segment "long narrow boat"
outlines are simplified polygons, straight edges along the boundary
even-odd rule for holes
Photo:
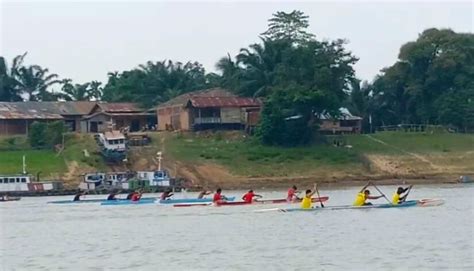
[[[156,199],[154,198],[147,198],[149,199],[144,198],[137,201],[126,200],[122,200],[116,201],[118,200],[113,200],[101,202],[101,205],[137,205],[148,204],[152,204],[156,202]]]
[[[18,201],[22,198],[20,197],[9,197],[7,198],[0,198],[0,202],[16,201]]]
[[[213,198],[204,198],[200,199],[194,198],[191,198],[187,199],[174,199],[160,200],[159,203],[162,204],[171,204],[190,203],[188,204],[195,203],[212,203]],[[235,199],[235,197],[227,197],[227,201],[234,201]]]
[[[48,204],[71,204],[90,203],[100,203],[108,201],[105,199],[84,199],[77,201],[69,200],[65,200],[49,201]],[[145,197],[141,199],[144,200],[155,200],[158,198],[152,197]],[[113,201],[128,201],[130,200],[124,199],[117,199]]]
[[[255,212],[269,212],[273,211],[288,212],[301,212],[299,211],[307,212],[329,210],[350,210],[357,209],[362,210],[369,209],[392,208],[396,208],[419,207],[425,207],[438,206],[444,204],[444,200],[440,199],[424,199],[420,200],[413,200],[407,201],[403,203],[395,205],[391,204],[379,204],[360,206],[345,205],[341,206],[327,206],[323,208],[318,208],[320,207],[308,209],[296,208],[277,208],[256,210]]]
[[[266,204],[287,204],[298,203],[302,201],[300,200],[290,201],[290,202],[285,199],[268,199],[264,200],[256,200],[252,202],[251,203],[242,201],[232,202],[223,202],[217,203],[214,205],[221,206],[234,206],[245,205]],[[204,206],[208,206],[213,205],[210,201],[209,203],[197,204],[178,204],[172,205],[175,207],[187,207]],[[322,196],[324,197],[316,198],[312,198],[312,202],[325,202],[330,198],[326,196]]]

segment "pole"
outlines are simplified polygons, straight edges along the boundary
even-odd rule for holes
[[[23,157],[23,174],[26,174],[26,158],[24,154]]]

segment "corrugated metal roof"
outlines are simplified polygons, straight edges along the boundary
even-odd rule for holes
[[[56,103],[49,102],[45,103],[41,102],[0,102],[0,119],[54,119],[62,119],[63,117],[59,114],[59,110]]]
[[[189,100],[192,106],[197,108],[210,107],[257,107],[262,104],[257,100],[252,98],[232,97],[193,97]]]
[[[143,111],[137,104],[133,103],[99,103],[98,105],[102,110],[102,111],[110,113],[119,112],[141,112]]]
[[[213,89],[208,89],[191,92],[183,94],[172,99],[164,103],[160,104],[157,108],[161,108],[166,107],[179,105],[183,106],[187,105],[188,102],[191,98],[196,97],[238,97],[230,91],[225,89],[219,88],[211,88]]]

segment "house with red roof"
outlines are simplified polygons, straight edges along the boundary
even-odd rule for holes
[[[261,106],[261,102],[257,99],[245,97],[240,97],[227,90],[218,88],[204,90],[187,93],[176,97],[164,103],[160,104],[157,108],[158,130],[171,130],[194,131],[210,129],[230,129],[234,130],[245,129],[250,129],[258,123],[258,118]]]

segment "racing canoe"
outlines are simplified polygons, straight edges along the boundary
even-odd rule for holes
[[[0,198],[0,202],[16,201],[18,201],[22,198],[20,197],[8,197],[8,199],[4,198]]]
[[[71,204],[90,203],[100,203],[108,201],[105,199],[84,199],[82,200],[77,201],[69,200],[65,200],[49,201],[48,204]],[[144,200],[151,200],[151,199],[155,200],[158,198],[152,197],[145,197],[141,199]],[[130,200],[124,199],[117,199],[113,201],[128,201]]]
[[[162,204],[181,204],[181,203],[185,204],[190,203],[188,204],[197,203],[212,203],[213,198],[204,198],[200,199],[194,198],[191,198],[187,199],[174,199],[160,200],[159,203]],[[234,201],[235,199],[235,197],[227,197],[227,200],[230,201]]]
[[[329,210],[341,210],[358,209],[363,210],[367,209],[394,208],[420,207],[438,206],[444,204],[444,200],[440,199],[422,199],[420,200],[411,200],[397,205],[389,204],[378,204],[362,206],[342,205],[344,206],[327,206],[323,208],[318,207],[309,209],[295,208],[277,208],[256,210],[255,212],[269,212],[273,211],[288,212],[301,212],[299,211],[307,212]]]
[[[151,204],[155,203],[156,199],[154,198],[143,198],[138,201],[124,200],[113,200],[101,202],[101,205],[136,205],[147,204]]]
[[[299,200],[289,202],[285,199],[267,199],[265,200],[256,200],[252,202],[251,203],[242,201],[232,202],[223,202],[217,203],[214,205],[221,206],[234,206],[245,205],[266,204],[289,204],[302,202]],[[212,202],[208,202],[210,203],[196,204],[178,204],[172,205],[175,207],[184,207],[205,206],[209,206],[213,205]],[[322,196],[324,197],[316,198],[312,198],[312,202],[325,202],[330,198],[326,196]]]

